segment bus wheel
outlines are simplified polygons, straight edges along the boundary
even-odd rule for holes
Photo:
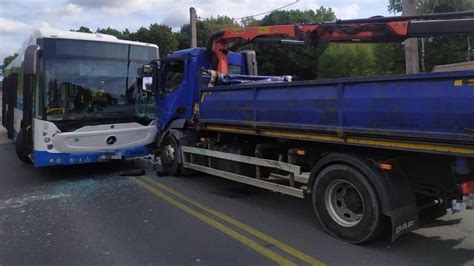
[[[163,169],[168,175],[172,176],[176,176],[181,174],[182,165],[178,162],[178,156],[179,146],[177,141],[172,135],[168,134],[165,138],[161,144],[160,148],[160,152],[161,162]]]
[[[26,163],[31,163],[31,160],[28,153],[25,143],[25,139],[24,130],[22,129],[21,128],[16,138],[15,147],[16,145],[16,153],[18,158],[22,161]]]
[[[327,232],[334,236],[351,243],[360,243],[368,241],[376,237],[381,233],[383,226],[383,218],[380,202],[374,189],[365,176],[355,169],[346,165],[339,164],[332,165],[322,170],[317,177],[313,186],[312,193],[313,205],[317,216],[321,224]]]

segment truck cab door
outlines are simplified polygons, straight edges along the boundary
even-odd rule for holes
[[[186,118],[189,113],[189,105],[188,101],[192,98],[192,93],[186,93],[186,86],[187,82],[186,75],[186,69],[187,65],[186,60],[182,59],[165,60],[161,62],[160,72],[158,80],[158,89],[159,97],[157,97],[158,123],[158,129],[159,133],[163,132],[171,121],[177,118]]]

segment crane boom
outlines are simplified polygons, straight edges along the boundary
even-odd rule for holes
[[[385,17],[377,17],[365,19],[343,20],[311,24],[296,24],[250,27],[224,29],[213,34],[208,41],[208,48],[213,51],[217,59],[217,72],[228,73],[227,51],[236,49],[241,46],[258,41],[273,42],[291,44],[304,44],[317,45],[319,41],[340,42],[402,42],[408,38],[447,35],[461,35],[474,33],[474,12],[456,12],[448,13],[413,16]]]

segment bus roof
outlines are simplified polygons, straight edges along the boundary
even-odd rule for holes
[[[86,33],[80,32],[64,31],[55,29],[47,28],[39,28],[32,31],[33,39],[48,38],[68,39],[79,40],[99,41],[128,44],[153,47],[157,47],[157,45],[147,43],[132,41],[125,40],[121,40],[116,37],[112,35],[99,33]]]
[[[112,35],[99,33],[86,33],[80,32],[66,31],[50,28],[38,28],[34,29],[32,33],[23,44],[19,51],[17,52],[18,56],[5,68],[8,70],[21,65],[23,60],[25,50],[28,45],[35,44],[37,39],[48,38],[66,39],[73,40],[99,41],[104,42],[125,44],[142,46],[158,48],[158,46],[154,44],[132,41],[118,39],[118,38]]]

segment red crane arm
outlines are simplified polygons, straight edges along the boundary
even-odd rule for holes
[[[474,12],[458,12],[454,13],[450,13],[405,17],[377,17],[373,18],[341,21],[302,25],[303,24],[248,27],[225,29],[215,33],[210,38],[207,47],[213,51],[217,59],[217,71],[224,73],[228,73],[228,68],[227,53],[228,51],[258,40],[278,42],[293,40],[302,43],[316,45],[319,41],[340,42],[401,42],[408,38],[413,37],[432,36],[444,34],[470,34],[474,33],[474,19],[462,19],[438,20],[442,18],[461,17],[470,17],[474,16]]]

